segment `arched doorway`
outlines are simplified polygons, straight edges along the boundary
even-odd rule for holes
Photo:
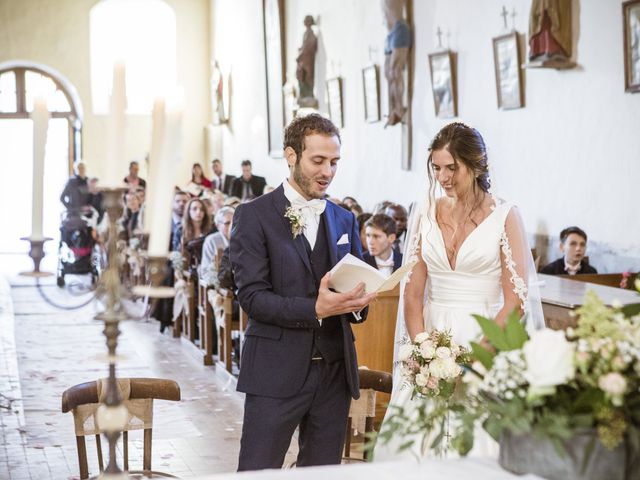
[[[0,213],[5,229],[0,239],[0,253],[23,252],[27,250],[27,244],[18,238],[30,235],[31,225],[32,168],[32,140],[33,128],[30,116],[35,95],[45,95],[51,113],[45,158],[44,189],[44,222],[43,227],[45,236],[53,237],[55,241],[47,244],[47,251],[53,251],[57,248],[58,230],[62,208],[58,198],[65,183],[81,155],[82,107],[76,90],[67,79],[51,68],[33,63],[16,61],[0,63],[0,164],[3,173],[0,177]]]

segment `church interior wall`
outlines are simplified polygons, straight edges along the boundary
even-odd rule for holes
[[[442,47],[457,51],[458,119],[479,129],[487,144],[495,194],[518,205],[531,239],[545,260],[556,258],[559,230],[574,223],[588,232],[590,260],[603,272],[640,269],[640,227],[633,198],[640,175],[640,134],[640,95],[624,93],[622,38],[622,0],[574,2],[575,43],[577,67],[569,70],[533,69],[524,70],[525,108],[501,112],[497,106],[492,46],[492,38],[506,33],[500,13],[504,1],[446,0],[414,1],[415,78],[413,100],[413,155],[411,172],[400,169],[401,141],[399,127],[384,128],[384,117],[387,111],[386,82],[381,74],[381,106],[383,121],[370,124],[365,122],[361,70],[373,62],[383,66],[383,43],[386,34],[380,1],[292,0],[286,2],[286,69],[289,80],[295,79],[295,58],[304,33],[303,18],[307,13],[316,17],[319,47],[316,59],[316,92],[321,110],[326,111],[324,79],[342,76],[344,117],[342,159],[330,193],[337,197],[353,195],[368,209],[384,198],[408,205],[426,195],[426,163],[428,143],[441,127],[453,120],[435,117],[427,55],[438,50],[436,30],[443,29]],[[529,0],[514,0],[507,7],[518,13],[507,22],[527,38],[530,4]],[[283,163],[268,158],[264,147],[256,158],[269,183],[276,185],[286,173]],[[242,148],[252,136],[248,123],[224,138],[222,149],[226,158]],[[234,88],[234,111],[253,111],[255,115],[265,115],[266,107]],[[244,31],[254,28],[261,16],[261,2],[254,1]],[[258,78],[264,78],[264,65],[254,59],[234,57],[234,64],[250,61]]]
[[[106,156],[105,134],[108,116],[93,114],[91,99],[89,12],[98,0],[35,0],[15,1],[0,1],[0,62],[18,60],[40,63],[56,69],[75,86],[79,94],[85,114],[82,132],[83,147],[82,156],[88,165],[90,176],[104,176]],[[191,162],[205,162],[205,127],[209,121],[210,111],[208,98],[209,18],[209,0],[166,0],[176,14],[177,62],[177,82],[184,90],[183,140],[182,153],[181,183],[189,178]],[[126,154],[129,159],[143,160],[149,150],[151,138],[151,121],[148,115],[127,115]]]

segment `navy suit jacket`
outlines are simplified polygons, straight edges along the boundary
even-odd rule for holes
[[[237,387],[238,391],[267,397],[284,398],[295,395],[303,385],[310,367],[314,330],[321,327],[316,317],[315,308],[318,291],[303,237],[293,238],[290,222],[284,215],[289,204],[281,184],[277,189],[237,208],[235,212],[230,242],[230,253],[240,304],[249,317],[245,338]],[[348,253],[361,258],[361,249],[357,221],[353,214],[327,200],[326,207],[326,238],[332,266]],[[354,315],[349,314],[327,318],[322,321],[340,322],[343,332],[345,378],[353,398],[359,398],[359,389],[356,352],[350,322],[354,322]],[[346,233],[349,243],[337,245],[338,241]]]
[[[392,249],[393,261],[394,261],[393,272],[399,269],[402,265],[402,260],[403,256],[396,249]],[[378,269],[377,264],[374,257],[369,252],[365,252],[362,259],[367,263],[377,269]]]

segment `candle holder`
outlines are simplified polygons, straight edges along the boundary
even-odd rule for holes
[[[44,243],[53,239],[49,237],[46,237],[38,239],[34,239],[33,237],[22,237],[21,240],[28,241],[30,245],[29,255],[33,261],[34,268],[33,271],[27,272],[21,272],[20,275],[38,278],[48,277],[53,275],[53,273],[40,271],[40,264],[45,255],[44,250]]]

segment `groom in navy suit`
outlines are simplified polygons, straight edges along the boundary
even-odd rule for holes
[[[294,119],[285,131],[284,151],[290,172],[289,178],[274,191],[251,202],[239,206],[235,213],[230,243],[230,253],[241,306],[249,315],[237,389],[246,393],[244,419],[238,471],[281,467],[295,429],[299,426],[299,450],[297,466],[340,464],[351,397],[359,398],[359,389],[356,354],[350,322],[360,320],[359,313],[376,295],[365,295],[362,283],[346,294],[329,291],[329,271],[347,252],[361,258],[358,226],[353,214],[323,199],[336,171],[341,145],[338,129],[326,118],[313,114]]]

